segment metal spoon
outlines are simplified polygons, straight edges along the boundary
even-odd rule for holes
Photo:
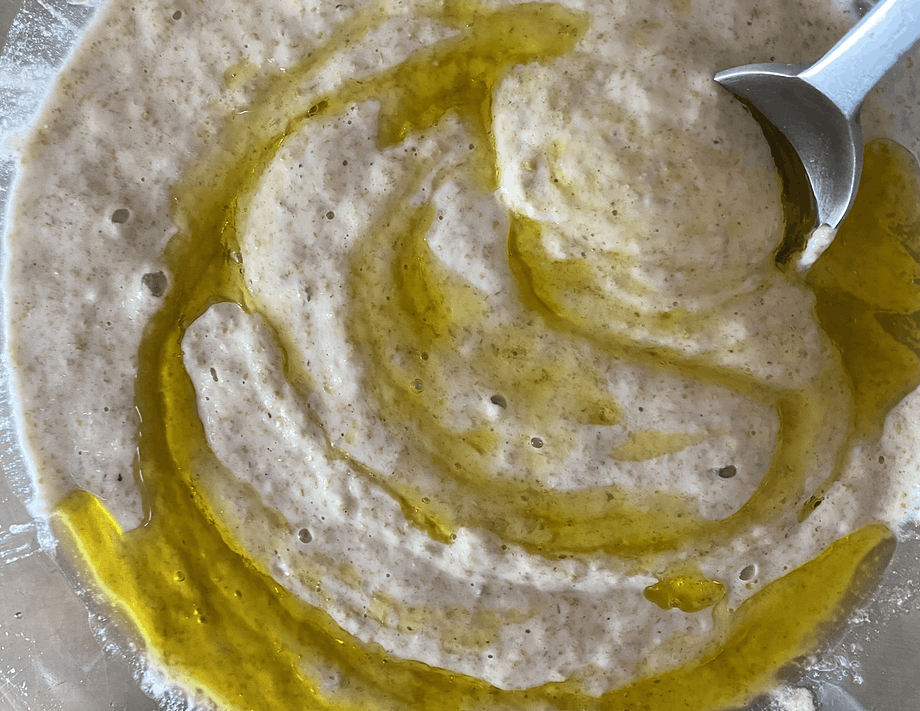
[[[920,41],[920,0],[881,0],[822,58],[811,64],[753,64],[718,72],[713,78],[745,103],[762,124],[785,182],[787,234],[776,260],[782,263],[789,260],[794,252],[804,248],[798,262],[800,269],[808,268],[829,244],[855,198],[862,166],[863,140],[859,116],[864,99],[889,70]]]

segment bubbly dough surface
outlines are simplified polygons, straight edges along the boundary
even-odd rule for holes
[[[213,303],[185,331],[182,347],[208,443],[223,467],[200,480],[200,488],[253,561],[348,632],[391,653],[516,689],[575,677],[595,694],[695,659],[726,632],[719,612],[663,609],[642,594],[671,571],[686,569],[725,588],[719,611],[728,611],[847,532],[886,515],[890,492],[874,477],[876,452],[855,451],[848,475],[803,526],[790,518],[742,528],[733,540],[650,554],[547,555],[512,522],[501,528],[487,502],[457,497],[463,489],[438,468],[455,466],[515,492],[529,487],[542,497],[597,490],[642,506],[673,500],[704,523],[727,519],[749,501],[771,468],[781,432],[780,396],[817,389],[845,404],[843,388],[825,384],[841,367],[812,313],[814,295],[772,262],[782,229],[778,180],[757,123],[710,79],[713,69],[764,60],[764,51],[793,63],[824,52],[851,21],[833,2],[616,2],[561,1],[559,6],[589,18],[583,37],[557,59],[519,63],[504,73],[491,94],[489,148],[465,119],[453,113],[388,145],[379,140],[386,101],[372,94],[298,125],[250,186],[235,234],[252,304]],[[137,444],[134,379],[143,332],[174,284],[163,251],[184,225],[173,209],[176,185],[201,156],[217,151],[226,115],[250,111],[260,76],[276,75],[314,54],[317,68],[302,75],[296,94],[304,107],[378,77],[465,32],[438,20],[438,2],[243,2],[174,4],[139,0],[106,4],[31,137],[16,198],[8,280],[12,353],[26,432],[46,504],[77,487],[96,494],[126,530],[143,520],[143,502],[132,475]],[[847,424],[830,419],[804,448],[803,492],[829,477]],[[457,510],[449,541],[436,540],[407,514],[401,492]],[[494,159],[494,185],[481,177],[483,160]]]

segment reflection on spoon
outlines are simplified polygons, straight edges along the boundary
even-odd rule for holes
[[[920,41],[920,0],[882,0],[822,58],[813,64],[752,64],[718,72],[714,79],[744,102],[763,126],[784,183],[786,231],[776,262],[787,263],[794,252],[801,252],[796,264],[801,271],[809,268],[829,244],[855,197],[862,167],[863,140],[859,117],[863,100],[888,71]]]

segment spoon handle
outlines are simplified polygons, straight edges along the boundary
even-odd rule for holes
[[[799,75],[803,79],[823,93],[841,108],[848,117],[856,116],[866,96],[892,67],[920,41],[920,0],[880,0],[827,54]]]

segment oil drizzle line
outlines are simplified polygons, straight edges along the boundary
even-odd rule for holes
[[[637,558],[694,544],[709,549],[747,527],[779,518],[801,504],[807,495],[805,486],[816,447],[842,444],[845,427],[829,413],[850,411],[848,396],[837,387],[842,373],[829,368],[813,388],[800,392],[775,392],[771,401],[780,414],[779,442],[771,467],[751,499],[737,512],[723,521],[702,521],[694,507],[678,496],[658,495],[642,500],[616,486],[552,493],[531,482],[495,478],[483,470],[478,456],[489,440],[477,431],[462,433],[457,444],[454,432],[439,425],[436,396],[427,403],[425,393],[409,393],[410,373],[388,363],[395,346],[409,344],[408,350],[416,355],[424,351],[429,357],[460,349],[449,334],[471,328],[470,317],[483,308],[463,285],[452,285],[444,274],[420,276],[412,294],[403,293],[415,270],[426,270],[424,255],[417,255],[406,265],[410,279],[386,278],[391,266],[379,258],[389,244],[422,244],[434,214],[428,205],[409,211],[394,211],[367,242],[358,246],[353,268],[353,309],[349,326],[353,343],[370,348],[364,360],[372,375],[366,384],[390,420],[416,423],[442,476],[443,489],[437,496],[416,494],[417,507],[438,523],[422,527],[435,538],[464,526],[485,528],[533,553],[549,556],[603,552]],[[585,338],[570,321],[560,327],[565,318],[527,298],[531,310],[543,317],[546,332],[563,331],[578,339]],[[381,291],[411,302],[410,307],[398,309],[375,298]],[[710,367],[703,376],[730,387],[736,381]],[[512,217],[512,245],[515,233],[523,218]],[[443,292],[430,293],[429,283],[437,283]],[[400,260],[395,260],[391,268],[399,273]],[[699,373],[689,365],[683,366],[695,376]],[[397,333],[395,342],[386,339]],[[420,360],[413,367],[425,367]]]
[[[201,535],[193,544],[198,558],[183,581],[167,574],[176,563],[177,548],[160,532],[146,532],[146,539],[120,532],[99,501],[82,491],[64,500],[56,516],[60,531],[66,531],[80,557],[89,562],[96,585],[107,592],[125,618],[134,621],[152,657],[191,689],[199,689],[226,708],[270,711],[280,708],[343,709],[440,709],[447,711],[476,708],[616,710],[649,704],[658,711],[707,711],[745,703],[753,693],[768,688],[777,669],[804,654],[842,622],[841,614],[872,586],[891,555],[895,540],[883,525],[868,526],[833,544],[819,557],[772,584],[744,603],[731,618],[732,630],[725,640],[708,651],[701,664],[662,674],[598,697],[583,696],[573,682],[552,683],[524,691],[502,691],[465,676],[390,657],[340,631],[323,612],[305,605],[225,547],[219,537],[202,533],[199,511],[179,493],[169,535]],[[330,677],[345,681],[339,689],[324,689],[322,680]]]

